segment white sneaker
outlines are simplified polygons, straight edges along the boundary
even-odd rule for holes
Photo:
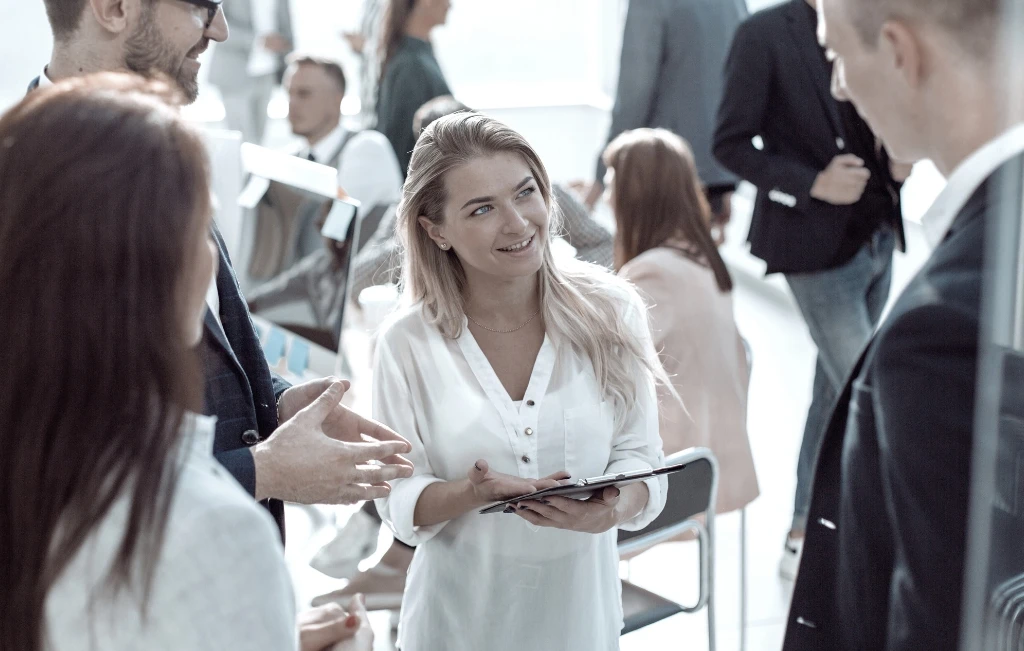
[[[314,569],[335,579],[350,579],[358,572],[358,563],[376,553],[380,527],[380,523],[365,512],[361,510],[355,513],[333,539],[326,544],[314,555],[309,564]]]
[[[782,578],[786,580],[794,581],[797,576],[800,564],[804,542],[804,537],[796,538],[787,536],[782,557],[779,566],[779,573]]]

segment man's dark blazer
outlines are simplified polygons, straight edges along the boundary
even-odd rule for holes
[[[749,233],[752,254],[767,262],[767,272],[813,272],[832,267],[846,240],[850,221],[856,217],[855,206],[837,206],[812,198],[809,194],[817,176],[838,154],[851,153],[838,105],[830,92],[831,65],[825,60],[816,40],[816,24],[805,0],[794,0],[752,15],[737,30],[725,68],[725,86],[719,109],[714,141],[714,155],[727,168],[759,188]],[[893,213],[883,217],[896,231],[898,249],[904,249],[898,186],[889,173],[888,157],[883,148],[879,155],[888,185],[894,189]],[[756,148],[752,141],[757,136],[763,141],[763,149]]]
[[[934,651],[958,649],[969,496],[986,220],[1003,208],[998,192],[1001,178],[1016,178],[1016,197],[1020,197],[1024,155],[1008,162],[974,193],[926,264],[905,289],[867,347],[834,407],[817,459],[806,538],[787,628],[784,651],[831,649]]]
[[[278,425],[277,398],[289,387],[288,383],[270,371],[245,301],[241,295],[225,245],[218,230],[214,226],[214,233],[219,252],[217,287],[219,296],[221,328],[217,323],[211,311],[207,310],[201,348],[205,379],[205,414],[218,416],[213,454],[250,494],[255,493],[255,473],[253,456],[249,448],[270,436]],[[271,511],[284,538],[284,508],[280,500],[268,500],[263,503]]]
[[[210,310],[206,312],[201,354],[205,378],[204,413],[217,416],[213,453],[218,460],[250,494],[255,494],[255,467],[250,447],[267,438],[278,426],[277,399],[290,385],[270,371],[238,285],[225,244],[215,225],[212,231],[219,251],[217,283],[220,305],[221,328]],[[270,510],[284,539],[284,504],[278,500],[267,500],[262,503]],[[39,87],[38,76],[29,84],[28,93]]]

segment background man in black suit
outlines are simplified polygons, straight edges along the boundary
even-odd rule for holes
[[[877,323],[889,293],[893,246],[904,247],[899,195],[900,184],[910,168],[891,169],[889,158],[877,138],[851,106],[837,102],[829,93],[831,66],[817,40],[814,0],[793,0],[753,15],[738,28],[726,65],[726,79],[714,141],[714,153],[724,166],[759,188],[748,238],[754,255],[767,262],[767,273],[783,272],[818,349],[812,397],[799,456],[793,520],[780,567],[782,577],[795,578],[807,517],[813,463],[830,406]],[[759,137],[761,148],[752,142]]]
[[[834,88],[838,98],[851,100],[899,160],[932,159],[949,183],[924,218],[925,232],[936,250],[899,298],[862,355],[831,416],[816,466],[806,543],[790,614],[784,649],[952,650],[958,648],[967,527],[985,231],[1003,208],[1020,214],[1024,165],[1024,108],[1010,103],[1024,88],[1019,69],[1000,59],[999,0],[820,0],[824,42],[835,57]],[[999,192],[1003,180],[1013,183],[1008,200]]]
[[[220,253],[218,274],[207,295],[208,307],[202,352],[205,375],[205,411],[218,417],[213,453],[239,483],[270,510],[284,534],[283,500],[304,503],[352,503],[387,495],[387,480],[411,476],[412,466],[399,455],[411,449],[407,441],[381,424],[362,418],[339,404],[324,423],[322,430],[299,426],[278,427],[316,399],[336,380],[331,378],[291,387],[269,370],[217,227],[212,233]],[[29,89],[64,78],[104,70],[129,70],[141,73],[159,72],[175,80],[189,101],[197,98],[198,57],[212,41],[223,42],[229,31],[218,0],[44,0],[54,36],[54,48],[50,62]],[[303,649],[323,649],[344,634],[344,615],[336,606],[304,615]],[[366,465],[370,460],[381,461],[381,466]],[[362,433],[377,440],[363,441]]]

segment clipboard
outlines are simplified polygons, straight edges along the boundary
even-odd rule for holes
[[[596,492],[606,487],[613,486],[617,487],[639,482],[651,478],[674,473],[684,469],[689,463],[679,463],[651,470],[630,471],[582,479],[575,482],[537,491],[490,505],[481,510],[479,514],[501,513],[508,507],[519,502],[551,496],[571,497],[577,499],[587,499]]]

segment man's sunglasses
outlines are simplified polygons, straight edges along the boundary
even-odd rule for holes
[[[223,0],[182,0],[185,2],[194,6],[206,9],[208,13],[208,18],[206,24],[206,28],[209,28],[218,10],[221,6]]]

